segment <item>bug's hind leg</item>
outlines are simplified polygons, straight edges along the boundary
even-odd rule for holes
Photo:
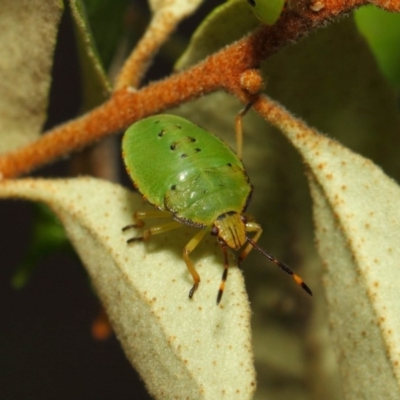
[[[245,106],[245,108],[240,111],[237,115],[235,119],[235,123],[236,143],[236,153],[240,160],[242,160],[243,146],[243,133],[242,120],[243,118],[251,107],[253,103],[251,102]]]
[[[139,211],[134,213],[134,224],[131,224],[124,227],[121,231],[126,231],[133,228],[142,228],[145,224],[144,220],[154,218],[170,218],[172,213],[165,211]],[[152,235],[162,233],[174,229],[176,229],[182,226],[182,224],[176,221],[154,226],[144,231],[142,236],[134,238],[128,239],[126,243],[131,243],[137,241],[141,241],[148,240]]]
[[[189,271],[192,276],[194,283],[189,293],[189,298],[192,298],[195,291],[198,287],[200,282],[200,277],[198,273],[195,268],[193,263],[189,256],[191,252],[195,249],[200,242],[208,231],[207,229],[201,229],[186,245],[183,250],[183,257],[187,267]]]

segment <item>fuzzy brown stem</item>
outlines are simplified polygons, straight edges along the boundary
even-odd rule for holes
[[[365,2],[358,0],[322,0],[326,6],[318,12],[304,6],[311,4],[307,1],[301,0],[292,4],[298,11],[287,10],[283,13],[278,23],[269,28],[265,26],[209,57],[199,64],[185,71],[149,85],[139,91],[127,88],[115,91],[107,102],[79,118],[59,126],[46,133],[34,143],[0,157],[0,178],[9,178],[18,176],[53,161],[62,156],[83,148],[104,137],[121,130],[143,117],[157,113],[209,93],[222,89],[235,95],[245,103],[249,100],[246,90],[241,87],[241,78],[244,71],[258,67],[260,62],[286,45],[297,40],[312,30],[326,23],[329,19],[349,11]]]

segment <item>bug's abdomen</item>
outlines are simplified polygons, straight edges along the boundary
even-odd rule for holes
[[[180,117],[169,115],[157,115],[140,121],[132,125],[127,131],[123,140],[123,147],[124,159],[128,172],[139,191],[147,198],[149,202],[161,209],[167,209],[174,213],[176,217],[184,222],[200,225],[208,225],[213,222],[214,215],[227,211],[243,212],[251,193],[251,186],[242,164],[236,155],[227,145],[214,135]],[[225,210],[226,206],[233,209]]]

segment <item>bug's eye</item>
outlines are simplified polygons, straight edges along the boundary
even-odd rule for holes
[[[219,231],[217,227],[215,226],[213,226],[210,233],[212,234],[210,235],[217,236],[218,236]]]
[[[245,224],[247,223],[247,217],[245,215],[241,215],[241,217],[240,217],[242,222]]]

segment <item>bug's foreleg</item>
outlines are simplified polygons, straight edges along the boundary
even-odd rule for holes
[[[229,267],[229,261],[228,256],[227,245],[221,241],[220,246],[221,244],[221,249],[223,253],[224,257],[224,269],[219,289],[217,297],[217,306],[220,302],[225,288],[225,283],[227,279]]]
[[[261,225],[255,222],[250,221],[246,223],[246,232],[255,232],[255,234],[252,240],[257,243],[263,231]],[[243,250],[240,254],[238,258],[239,263],[245,259],[253,248],[253,246],[249,243]]]
[[[195,291],[198,287],[200,282],[200,277],[195,268],[194,265],[189,256],[191,252],[195,249],[200,242],[208,231],[207,229],[201,229],[186,245],[183,250],[183,257],[185,261],[187,267],[189,271],[192,276],[194,283],[189,293],[189,298],[192,298]]]

